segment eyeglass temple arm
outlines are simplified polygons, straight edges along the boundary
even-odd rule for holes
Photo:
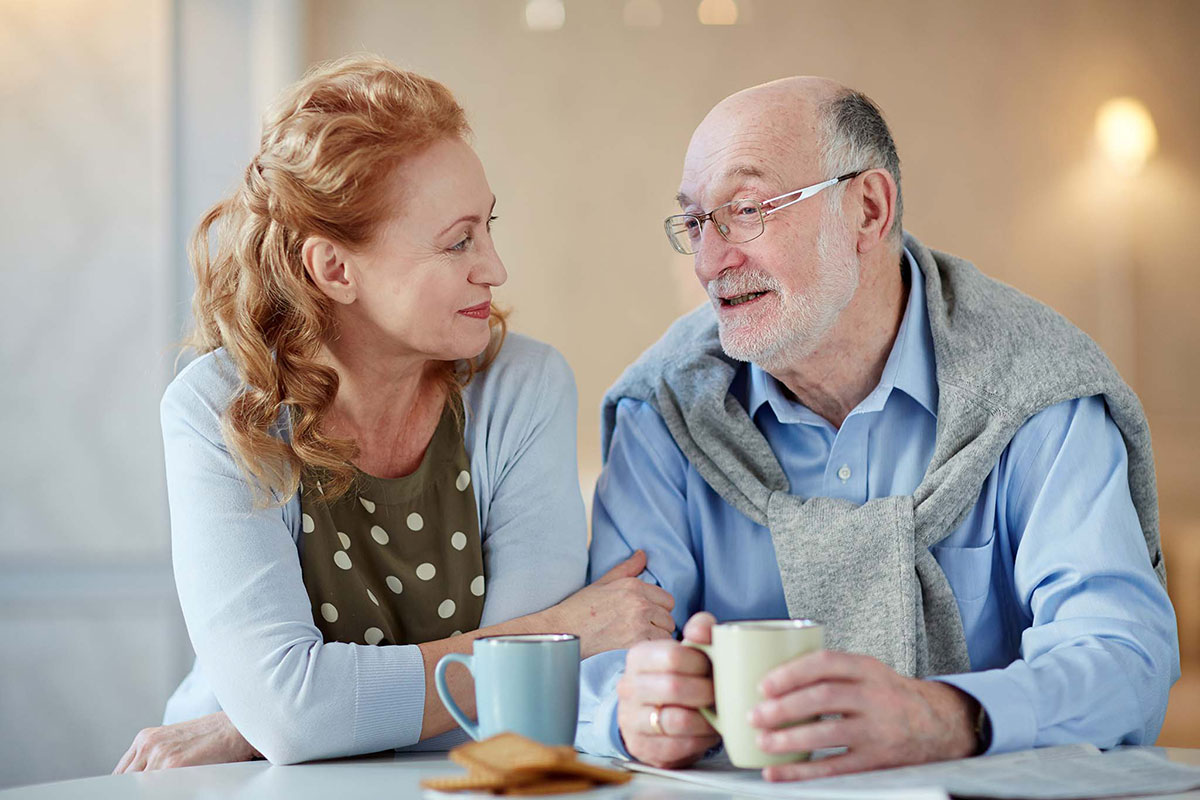
[[[770,214],[806,199],[831,186],[846,180],[859,176],[863,171],[856,171],[798,190],[778,196],[765,202],[771,203],[794,194],[799,196],[781,205],[774,205],[770,208],[763,211],[764,216]]]

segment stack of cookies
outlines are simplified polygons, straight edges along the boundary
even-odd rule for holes
[[[487,792],[497,795],[549,795],[584,791],[597,786],[624,783],[631,779],[630,773],[580,762],[571,746],[549,747],[515,733],[503,733],[478,742],[471,742],[452,749],[449,753],[450,760],[468,769],[468,775],[426,779],[421,784],[424,788],[444,792]]]

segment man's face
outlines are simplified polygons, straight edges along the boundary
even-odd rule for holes
[[[841,191],[836,187],[765,217],[765,233],[750,242],[735,244],[725,241],[710,221],[705,223],[694,267],[717,312],[722,349],[733,359],[756,362],[768,370],[785,368],[808,355],[822,342],[858,288],[859,256],[841,211]],[[700,124],[688,148],[678,200],[684,212],[703,212],[735,199],[747,198],[762,201],[829,178],[822,174],[816,147],[817,133],[807,114],[796,113],[789,124],[778,115],[773,119],[759,111],[762,102],[719,106]]]

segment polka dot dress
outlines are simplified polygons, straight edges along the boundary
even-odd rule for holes
[[[312,605],[313,618],[326,640],[369,645],[412,644],[436,640],[479,627],[486,587],[476,505],[467,455],[455,416],[447,406],[418,470],[400,479],[382,479],[358,472],[355,489],[331,505],[323,501],[319,485],[302,484],[300,557],[304,582]]]

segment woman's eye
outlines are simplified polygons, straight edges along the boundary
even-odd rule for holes
[[[494,215],[488,217],[486,229],[490,232],[492,227],[492,223],[498,220],[498,216]]]
[[[467,234],[458,242],[450,247],[449,250],[459,252],[467,250],[470,246],[473,240],[470,234]]]

